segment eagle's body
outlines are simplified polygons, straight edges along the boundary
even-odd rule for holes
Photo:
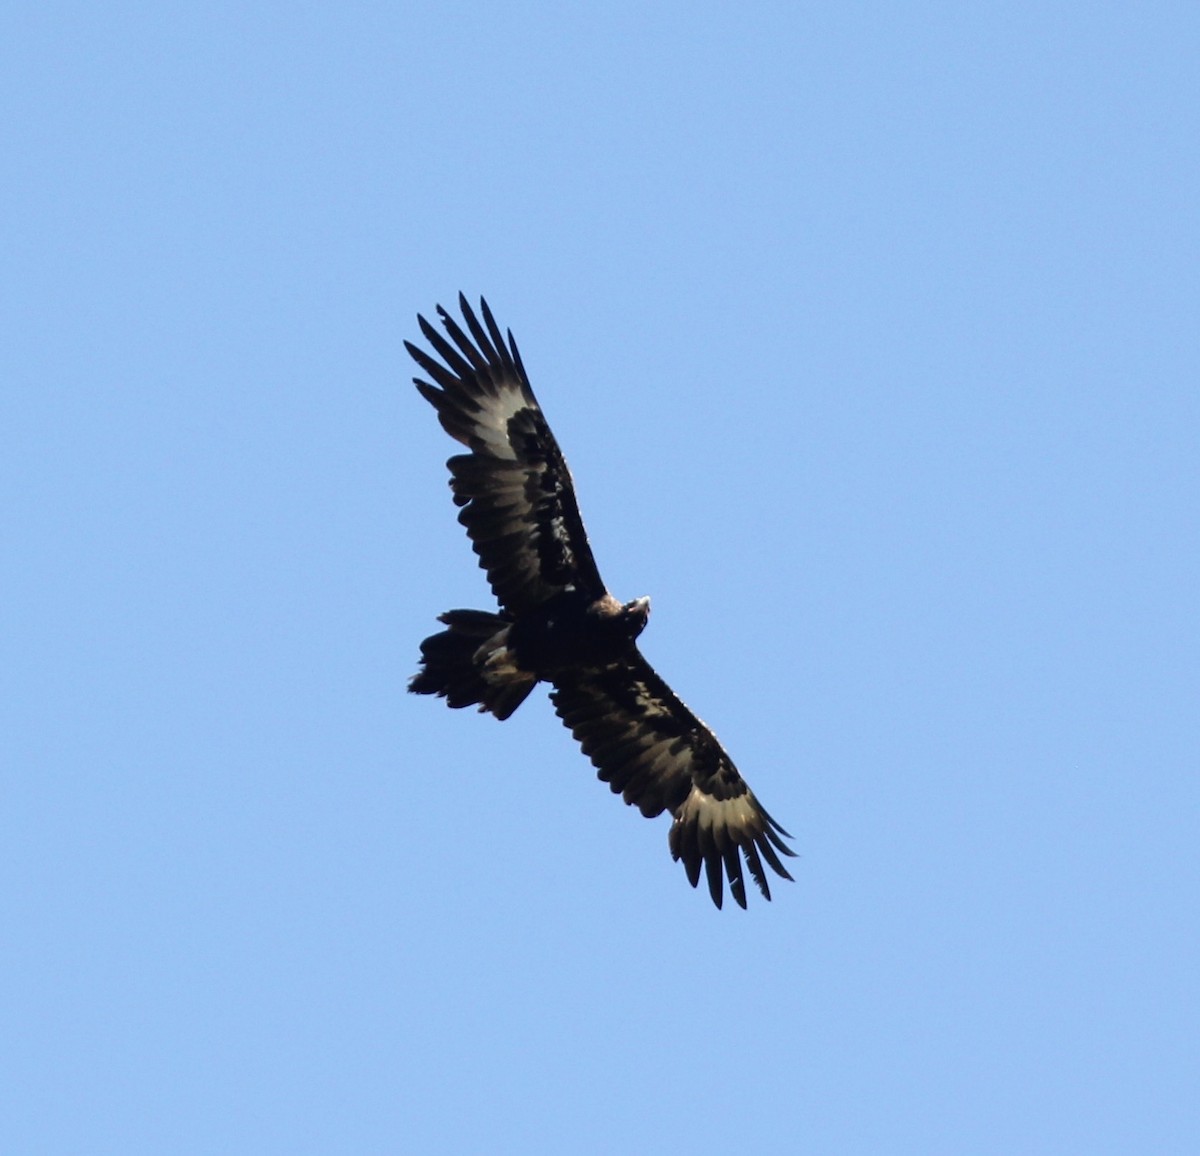
[[[455,609],[440,616],[447,629],[422,642],[422,669],[410,682],[412,692],[444,696],[451,707],[475,706],[507,719],[540,680],[551,684],[554,707],[611,788],[648,816],[671,811],[670,849],[695,887],[703,864],[712,898],[720,907],[725,877],[738,904],[746,906],[742,856],[764,897],[771,898],[762,859],[780,876],[790,879],[777,854],[793,855],[781,838],[787,835],[760,805],[711,731],[681,702],[645,660],[635,644],[649,617],[649,599],[622,603],[605,589],[588,544],[567,465],[533,394],[510,332],[505,342],[485,302],[481,302],[483,325],[461,295],[459,304],[470,336],[439,306],[439,315],[450,342],[421,316],[420,328],[442,361],[407,342],[406,348],[435,384],[414,378],[420,392],[436,409],[443,428],[471,451],[448,460],[455,503],[501,608],[499,613]]]

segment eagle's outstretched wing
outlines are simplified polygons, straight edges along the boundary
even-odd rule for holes
[[[557,712],[597,768],[599,777],[650,818],[668,809],[675,818],[668,839],[673,858],[683,861],[690,882],[696,887],[703,864],[714,904],[722,906],[723,875],[737,904],[747,907],[741,856],[763,896],[771,898],[762,859],[782,878],[792,879],[776,854],[795,855],[782,840],[788,835],[761,806],[710,729],[695,716],[635,649],[628,659],[598,668],[580,668],[555,677],[551,696]]]
[[[450,458],[451,486],[464,524],[497,599],[510,613],[521,614],[567,588],[598,598],[605,592],[580,517],[568,468],[531,388],[510,331],[505,342],[486,302],[481,300],[482,325],[461,293],[458,302],[470,336],[439,305],[438,314],[450,341],[423,317],[417,317],[422,331],[441,361],[406,341],[407,351],[436,384],[413,378],[421,393],[436,409],[443,428],[472,452]]]

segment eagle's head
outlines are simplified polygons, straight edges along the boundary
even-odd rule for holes
[[[626,625],[631,639],[636,638],[643,630],[647,624],[650,613],[650,597],[643,597],[624,604],[622,608],[622,618]]]

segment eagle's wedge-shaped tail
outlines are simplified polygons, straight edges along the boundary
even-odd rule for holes
[[[445,698],[449,707],[458,708],[475,705],[502,720],[508,718],[524,700],[536,684],[536,676],[520,669],[508,645],[511,621],[501,616],[484,611],[459,609],[446,612],[438,618],[449,628],[425,639],[421,645],[421,670],[410,681],[409,689],[412,693],[437,695]]]

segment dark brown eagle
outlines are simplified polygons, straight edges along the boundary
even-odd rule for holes
[[[649,617],[648,597],[622,604],[605,588],[588,543],[567,465],[531,388],[510,330],[505,341],[485,301],[481,301],[482,324],[461,293],[459,303],[467,333],[440,305],[437,312],[449,340],[420,315],[417,322],[438,358],[407,342],[406,349],[431,380],[413,379],[422,396],[433,405],[445,430],[470,451],[448,459],[454,503],[501,608],[499,613],[458,609],[439,616],[446,629],[421,643],[421,670],[409,683],[412,693],[442,695],[454,709],[477,704],[503,721],[511,715],[540,680],[551,683],[554,708],[610,787],[649,818],[671,811],[670,849],[696,887],[703,864],[712,900],[721,907],[724,877],[737,904],[747,906],[742,857],[763,896],[771,898],[763,860],[782,878],[791,879],[778,855],[795,855],[782,840],[789,836],[761,806],[710,729],[695,716],[652,669],[635,644]]]

